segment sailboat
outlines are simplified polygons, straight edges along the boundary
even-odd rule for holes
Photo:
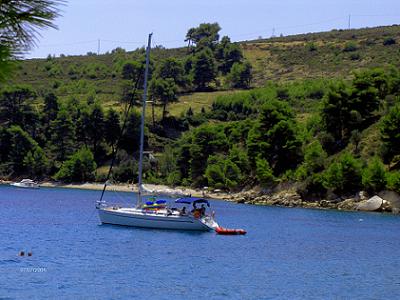
[[[139,165],[138,180],[138,191],[137,202],[134,207],[126,207],[107,205],[102,199],[96,203],[96,205],[101,223],[108,224],[148,228],[183,230],[210,231],[218,227],[213,215],[207,214],[205,206],[211,207],[209,201],[203,198],[187,197],[182,197],[175,200],[176,205],[187,205],[194,208],[190,211],[186,211],[186,206],[180,210],[176,208],[169,208],[166,200],[158,199],[152,195],[146,201],[144,193],[142,182],[144,142],[144,130],[145,114],[147,94],[147,86],[149,67],[149,60],[152,34],[149,34],[146,52],[146,61],[144,87],[142,103],[141,128],[140,139]],[[199,209],[197,205],[202,205]]]

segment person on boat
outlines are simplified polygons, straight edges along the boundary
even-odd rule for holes
[[[205,204],[202,204],[200,210],[201,217],[202,216],[206,215],[205,214],[206,209],[204,205]]]
[[[186,215],[187,211],[186,213],[186,207],[184,206],[180,212],[181,217],[182,215]]]
[[[193,204],[193,210],[192,208],[191,213],[195,213],[193,212],[197,211],[196,203],[194,201]]]

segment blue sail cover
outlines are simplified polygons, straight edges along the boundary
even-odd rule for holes
[[[210,206],[209,201],[203,198],[189,197],[184,197],[182,198],[177,198],[179,199],[175,200],[175,203],[187,204],[191,204],[193,203],[197,204],[198,203],[204,203],[208,205],[206,206]]]

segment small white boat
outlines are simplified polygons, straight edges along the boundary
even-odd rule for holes
[[[19,182],[16,182],[9,184],[15,187],[24,188],[38,189],[40,187],[39,184],[34,181],[30,179],[23,179]]]

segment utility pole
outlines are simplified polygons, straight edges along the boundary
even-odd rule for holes
[[[98,39],[98,46],[97,55],[101,54],[100,53],[100,39]]]
[[[352,28],[351,27],[351,14],[349,14],[348,19],[348,29]]]

